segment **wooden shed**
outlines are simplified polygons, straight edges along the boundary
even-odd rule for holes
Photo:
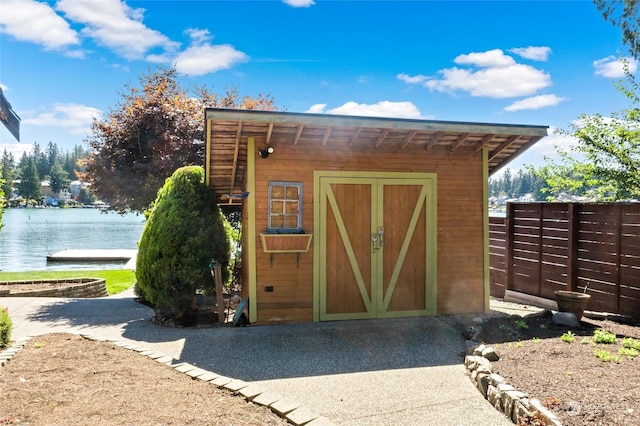
[[[252,324],[419,316],[448,313],[486,312],[489,308],[488,176],[548,134],[546,126],[493,124],[206,108],[206,179],[215,188],[220,206],[242,209],[243,237],[243,295],[249,298],[249,319]]]

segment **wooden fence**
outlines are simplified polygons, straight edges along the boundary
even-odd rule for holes
[[[597,204],[569,203],[509,203],[506,218],[490,217],[490,290],[492,296],[503,297],[506,289],[554,300],[555,290],[585,291],[592,296],[590,310],[640,317],[640,203]]]

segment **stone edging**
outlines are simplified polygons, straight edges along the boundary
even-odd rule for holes
[[[108,296],[105,279],[99,278],[88,278],[72,278],[53,280],[46,279],[38,280],[14,281],[0,281],[0,297],[51,297],[74,298],[95,298]],[[2,287],[10,285],[51,284],[51,288],[47,288],[34,290],[19,290],[15,291]]]
[[[506,383],[505,379],[498,374],[492,372],[491,361],[497,361],[499,357],[493,348],[469,339],[466,344],[465,366],[470,373],[470,378],[485,399],[514,423],[518,424],[523,417],[531,417],[536,415],[544,421],[546,425],[561,426],[560,420],[537,399],[529,399],[527,394]]]
[[[87,339],[102,342],[107,342],[126,349],[132,350],[157,362],[168,366],[195,379],[211,383],[221,389],[225,389],[236,395],[244,397],[246,401],[267,407],[286,420],[291,424],[298,426],[306,425],[311,426],[331,426],[335,424],[327,418],[316,414],[299,403],[264,390],[259,386],[251,383],[217,374],[175,359],[158,352],[152,351],[136,345],[122,341],[113,341],[90,334],[66,332],[70,334],[77,334]],[[0,367],[4,365],[35,336],[31,336],[14,342],[12,346],[0,353]]]

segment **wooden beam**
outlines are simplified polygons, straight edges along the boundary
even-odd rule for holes
[[[294,147],[298,142],[300,138],[304,128],[304,124],[300,124],[297,126],[297,130],[296,133],[294,137],[293,143]]]
[[[517,140],[520,138],[520,135],[512,135],[504,142],[490,154],[489,162],[490,161],[491,161],[511,145]]]
[[[469,137],[471,133],[463,133],[459,136],[458,140],[453,143],[451,147],[451,152],[453,152],[458,149],[465,140]]]
[[[390,131],[389,129],[385,129],[378,138],[375,144],[374,150],[375,149],[377,149],[383,142],[385,138],[386,138]]]
[[[415,129],[414,131],[410,131],[405,137],[400,148],[401,152],[407,146],[416,135],[418,133]]]
[[[232,171],[230,181],[229,193],[233,193],[235,184],[236,174],[238,162],[239,152],[239,146],[241,137],[243,122],[239,120],[236,134],[233,159],[232,166]]]
[[[437,132],[435,133],[434,133],[430,140],[425,144],[425,149],[426,151],[430,151],[436,144],[442,135],[442,133],[441,132]]]
[[[322,143],[322,144],[320,145],[325,146],[331,134],[333,128],[332,127],[328,127],[325,131],[325,132],[323,136]]]
[[[496,135],[494,134],[488,134],[483,137],[483,138],[478,144],[475,149],[475,152],[478,152],[484,148]]]
[[[269,145],[273,130],[274,125],[271,121],[271,123],[269,123],[266,138],[266,145]]]
[[[355,143],[359,136],[362,130],[362,128],[357,128],[351,137],[349,143],[349,147],[350,147]]]

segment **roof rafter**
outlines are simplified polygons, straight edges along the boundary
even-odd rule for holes
[[[294,137],[293,144],[294,146],[297,145],[302,133],[304,128],[304,124],[299,124],[297,127],[296,133]]]
[[[453,143],[451,147],[451,152],[453,152],[458,149],[471,134],[472,133],[462,133],[458,139],[458,140]]]
[[[410,131],[405,137],[400,148],[401,151],[405,149],[405,148],[411,141],[416,135],[419,132],[416,130],[412,130],[414,131]]]
[[[475,152],[479,152],[483,148],[497,135],[493,134],[487,134],[478,144],[476,147]]]
[[[362,130],[362,128],[357,128],[352,135],[349,142],[349,147],[350,147],[355,143],[359,136]]]
[[[229,190],[231,194],[234,189],[236,176],[236,172],[238,163],[239,151],[239,147],[242,131],[242,120],[238,124],[235,141],[234,151],[232,167],[232,171],[230,181],[230,186]]]
[[[376,149],[381,145],[384,140],[388,135],[390,131],[389,129],[384,129],[384,130],[381,134],[376,141],[374,148],[375,149]]]
[[[512,135],[504,142],[498,147],[490,154],[489,161],[492,161],[494,158],[520,138],[520,135]]]
[[[431,137],[429,141],[426,143],[425,148],[426,151],[430,151],[437,143],[442,136],[442,132],[435,132]]]

